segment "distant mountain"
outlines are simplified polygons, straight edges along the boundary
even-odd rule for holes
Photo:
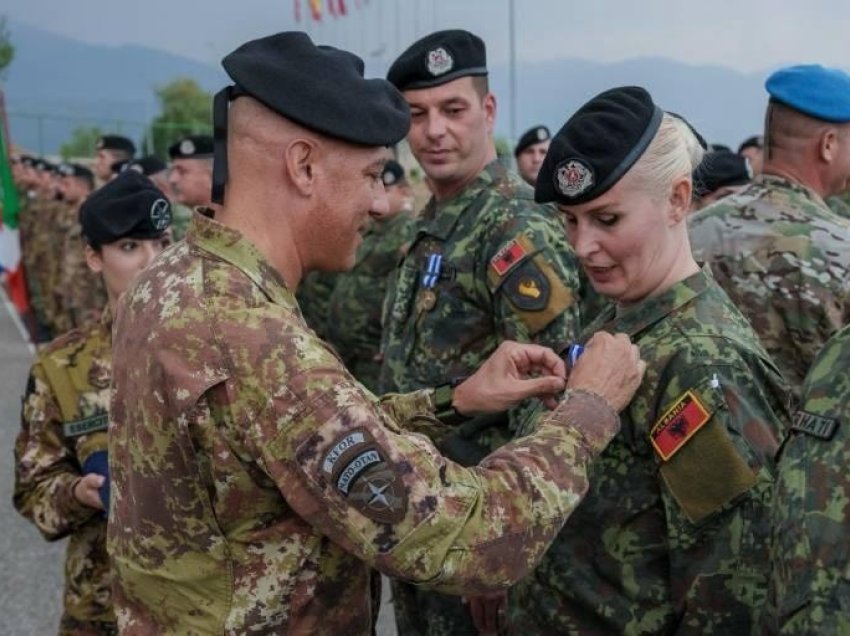
[[[77,125],[98,124],[106,130],[120,130],[139,141],[145,125],[158,113],[153,88],[179,77],[191,77],[209,91],[223,86],[227,77],[218,68],[157,50],[136,46],[114,47],[88,44],[17,22],[9,22],[16,53],[5,87],[14,142],[34,151],[55,153]],[[596,93],[616,85],[637,84],[647,87],[662,107],[685,115],[709,141],[736,146],[742,139],[761,130],[766,97],[762,84],[768,72],[744,73],[718,66],[691,66],[660,58],[643,58],[614,63],[599,63],[581,58],[518,64],[517,85],[517,134],[540,122],[556,130],[578,106]],[[491,85],[500,103],[496,134],[507,137],[510,133],[509,77],[506,66],[495,66],[491,73]]]

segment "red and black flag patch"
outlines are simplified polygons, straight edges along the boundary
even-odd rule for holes
[[[679,397],[665,413],[660,417],[651,430],[650,435],[651,443],[663,461],[667,461],[674,455],[690,440],[692,436],[710,420],[709,412],[696,395],[689,390]]]
[[[513,239],[498,250],[489,263],[492,270],[498,278],[502,278],[529,254],[531,253],[531,248],[523,235]]]

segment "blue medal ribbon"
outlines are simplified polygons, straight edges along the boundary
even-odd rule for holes
[[[427,289],[433,289],[440,277],[442,268],[443,255],[439,253],[429,254],[426,270],[422,277],[422,286]]]

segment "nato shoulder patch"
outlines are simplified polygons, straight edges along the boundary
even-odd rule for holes
[[[791,428],[792,429],[826,441],[831,440],[838,426],[838,420],[814,414],[799,409],[795,415]]]
[[[710,413],[692,390],[688,390],[675,401],[653,426],[650,432],[650,440],[656,451],[663,461],[667,461],[672,457],[691,439],[694,434],[710,420]]]

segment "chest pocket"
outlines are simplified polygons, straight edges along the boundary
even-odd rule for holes
[[[751,467],[740,446],[745,444],[731,421],[730,413],[717,377],[713,376],[702,381],[665,406],[648,433],[658,461],[660,475],[670,493],[691,523],[699,524],[726,507],[757,484],[757,471]]]

